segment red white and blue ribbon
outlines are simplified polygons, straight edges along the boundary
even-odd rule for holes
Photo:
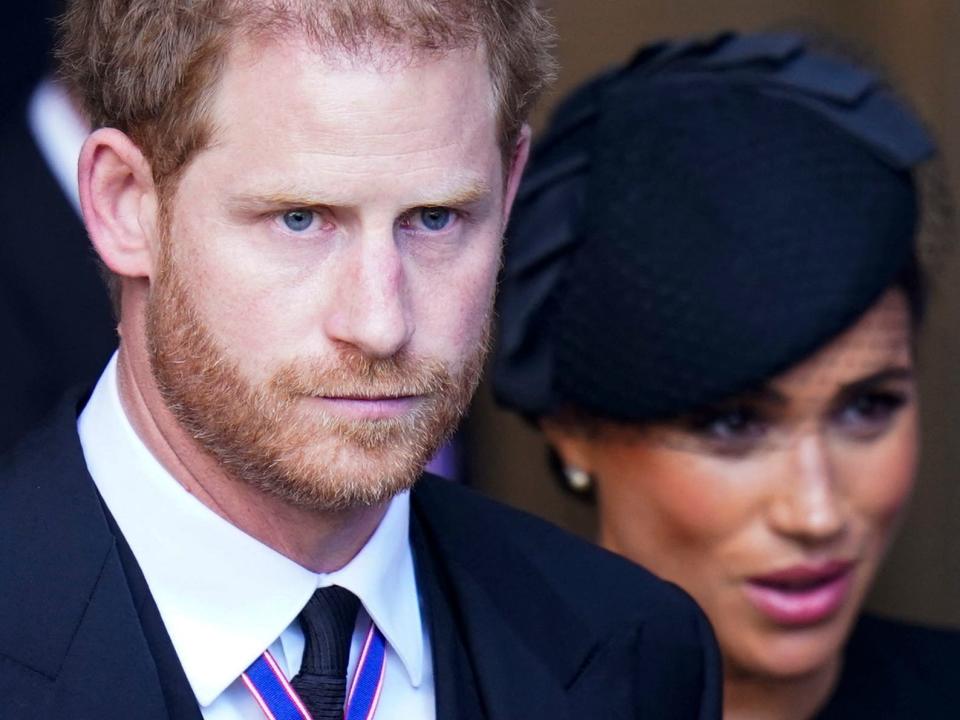
[[[386,665],[385,661],[386,649],[385,638],[372,621],[370,628],[366,636],[357,667],[348,693],[345,712],[345,720],[372,720],[379,702],[383,686]]]
[[[241,678],[268,720],[313,720],[309,712],[268,650],[249,666]],[[379,702],[385,674],[386,643],[384,637],[372,622],[365,638],[359,661],[348,692],[344,716],[345,720],[372,720]]]

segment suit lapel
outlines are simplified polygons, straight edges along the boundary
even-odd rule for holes
[[[160,720],[168,717],[152,657],[144,637],[116,549],[91,480],[86,470],[76,431],[76,402],[63,403],[52,423],[20,445],[0,473],[0,555],[0,586],[13,590],[0,595],[0,653],[8,670],[0,674],[0,694],[14,710],[7,717],[95,717],[106,720],[136,717],[143,720]]]
[[[419,523],[413,522],[410,528],[420,594],[426,609],[433,662],[434,687],[437,718],[456,718],[460,720],[484,720],[488,716],[483,709],[471,659],[464,644],[454,611],[450,604],[450,594],[434,557],[425,543]]]
[[[442,644],[459,644],[469,669],[480,717],[490,720],[510,720],[518,718],[561,720],[569,717],[568,687],[575,679],[577,668],[587,656],[590,645],[578,634],[578,623],[564,614],[562,601],[556,597],[536,597],[537,581],[527,574],[521,558],[504,558],[504,565],[497,562],[496,538],[475,539],[469,548],[460,544],[465,528],[447,522],[447,514],[430,492],[419,489],[414,494],[412,532],[414,550],[418,560],[418,581],[426,590],[432,632],[436,632],[438,611],[442,615],[440,637],[434,637],[435,676],[437,680],[438,717],[474,717],[460,709],[448,715],[443,706],[451,684],[464,681],[451,676],[441,664],[457,656]],[[540,601],[555,603],[547,614],[536,608]]]
[[[104,514],[115,540],[118,555],[150,654],[154,661],[170,720],[203,720],[199,705],[187,678],[146,581],[133,553],[108,509],[104,505]]]
[[[458,589],[454,602],[459,611],[457,627],[462,634],[463,642],[471,658],[481,704],[489,720],[508,720],[516,718],[563,720],[568,717],[567,693],[557,677],[553,675],[540,656],[534,653],[516,632],[510,621],[490,599],[483,586],[467,574],[455,570],[452,574],[452,585]]]

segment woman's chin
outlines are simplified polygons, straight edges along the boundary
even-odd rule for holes
[[[737,677],[758,679],[765,678],[772,682],[788,682],[802,679],[823,672],[832,672],[841,658],[843,646],[848,635],[849,625],[844,618],[836,617],[832,621],[818,625],[800,628],[778,628],[749,634],[754,636],[748,643],[744,633],[736,644],[741,646],[726,654],[729,680],[733,680]]]

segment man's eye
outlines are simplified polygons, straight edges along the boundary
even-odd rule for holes
[[[448,226],[453,219],[453,213],[449,208],[439,207],[429,207],[425,208],[421,208],[418,212],[420,222],[425,229],[432,231],[439,231]]]
[[[285,212],[282,218],[284,225],[290,230],[298,233],[303,232],[311,227],[314,222],[314,214],[312,211],[303,209],[296,209]]]

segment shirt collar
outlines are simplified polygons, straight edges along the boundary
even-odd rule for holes
[[[117,386],[115,352],[77,423],[87,466],[96,485],[138,561],[192,689],[203,707],[211,703],[292,623],[317,587],[334,583],[355,593],[397,654],[416,688],[422,681],[424,648],[420,613],[409,534],[409,493],[395,496],[379,526],[359,553],[344,567],[330,574],[315,574],[243,532],[198,501],[167,472],[138,437],[122,409]]]

